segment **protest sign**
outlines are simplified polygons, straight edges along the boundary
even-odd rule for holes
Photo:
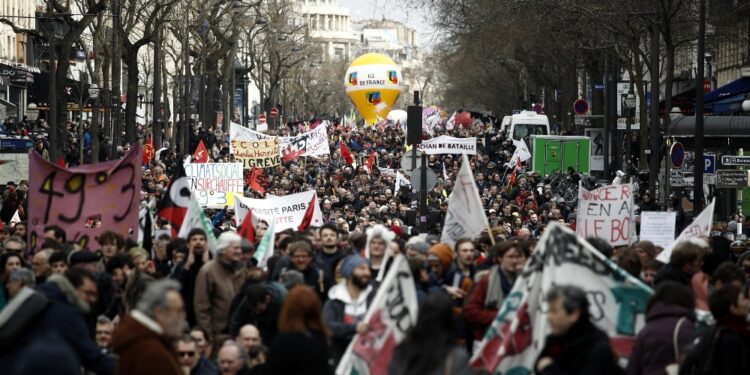
[[[676,244],[682,241],[695,237],[709,236],[711,229],[715,204],[715,198],[700,214],[699,216],[695,218],[691,224],[684,228],[678,237],[673,241],[657,256],[657,260],[663,263],[669,263],[672,251]]]
[[[384,375],[388,374],[388,367],[395,348],[404,338],[409,329],[417,323],[418,307],[415,283],[410,270],[407,259],[402,255],[396,255],[394,261],[372,301],[363,321],[371,328],[367,333],[355,335],[336,369],[336,375],[355,374]]]
[[[139,147],[133,147],[122,159],[72,168],[62,168],[47,161],[34,151],[29,153],[29,208],[28,213],[29,249],[35,250],[43,239],[44,227],[56,224],[66,231],[68,240],[76,242],[86,247],[104,230],[110,230],[127,237],[132,234],[137,236],[139,213],[141,182],[141,151]]]
[[[185,170],[188,181],[189,188],[192,193],[197,199],[201,207],[216,209],[220,209],[226,206],[234,206],[234,201],[233,197],[234,193],[238,193],[242,196],[244,184],[242,163],[193,163],[185,165]]]
[[[292,160],[301,156],[313,156],[326,155],[330,154],[327,131],[325,125],[318,126],[311,130],[293,137],[280,137],[270,136],[241,126],[237,124],[231,124],[230,131],[230,152],[236,156],[235,146],[235,142],[246,141],[253,141],[277,139],[279,143],[279,153],[284,161]]]
[[[418,149],[429,155],[438,154],[463,154],[476,155],[476,150],[477,140],[475,137],[467,138],[458,138],[447,136],[440,136],[424,141],[418,145]]]
[[[235,196],[235,216],[239,220],[238,225],[241,225],[241,220],[245,218],[249,209],[252,208],[252,215],[259,220],[263,220],[269,223],[275,222],[275,230],[278,232],[288,229],[292,229],[297,230],[304,220],[307,208],[314,196],[315,207],[309,225],[319,226],[323,225],[322,212],[319,205],[315,191],[308,191],[300,193],[283,196],[271,196],[264,199],[257,199]]]
[[[631,241],[635,231],[635,224],[633,220],[633,200],[631,183],[620,185],[610,185],[589,191],[579,185],[578,206],[578,213],[576,227],[576,233],[585,238],[590,236],[602,238],[614,246],[626,245]]]
[[[273,139],[253,140],[231,140],[234,158],[241,161],[244,169],[257,168],[266,168],[275,166],[281,164],[281,158],[279,153],[280,145],[278,137]]]
[[[550,333],[545,297],[554,285],[572,285],[583,289],[587,294],[590,304],[591,321],[608,335],[614,351],[621,357],[629,357],[635,337],[645,323],[646,302],[652,293],[651,289],[600,253],[582,238],[561,224],[552,222],[545,230],[534,252],[499,310],[497,315],[474,354],[470,365],[493,373],[512,374],[524,374],[533,373],[533,365],[544,345],[546,336]]]
[[[668,247],[674,240],[675,236],[676,222],[676,212],[663,212],[643,211],[640,215],[640,231],[639,240],[643,241],[645,240],[650,241],[655,245],[664,248]]]
[[[453,188],[449,201],[441,238],[441,242],[449,244],[452,247],[458,239],[465,237],[473,239],[489,226],[482,204],[480,196],[466,154],[464,154],[462,163]]]

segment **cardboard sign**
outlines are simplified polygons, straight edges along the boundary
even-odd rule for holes
[[[281,164],[281,158],[279,153],[280,145],[278,137],[273,139],[253,140],[238,140],[232,139],[230,143],[232,146],[234,158],[241,161],[244,169],[257,168],[266,168],[275,166]]]
[[[77,242],[86,249],[103,230],[110,230],[127,237],[136,236],[139,225],[139,213],[141,182],[141,150],[137,146],[131,148],[125,156],[121,159],[73,168],[62,168],[45,160],[35,151],[29,153],[29,209],[28,216],[29,248],[36,251],[44,236],[44,227],[56,224],[66,231],[68,240]]]
[[[578,207],[578,213],[576,229],[577,234],[585,238],[590,236],[602,238],[614,246],[626,245],[630,242],[635,231],[635,224],[633,220],[633,200],[631,183],[620,185],[610,185],[589,191],[579,186]]]
[[[243,163],[192,163],[184,166],[188,181],[188,185],[193,195],[195,195],[201,207],[214,209],[215,208],[221,209],[225,206],[234,207],[234,201],[233,196],[235,192],[242,195],[244,186],[243,171]]]
[[[645,240],[650,241],[655,245],[665,248],[674,242],[676,225],[676,212],[663,212],[643,211],[640,215],[640,233],[639,238],[641,241]]]

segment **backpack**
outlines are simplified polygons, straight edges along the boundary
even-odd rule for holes
[[[683,362],[680,366],[680,375],[713,375],[717,374],[717,369],[714,365],[716,347],[721,335],[724,330],[715,326],[708,327],[700,334],[696,338],[685,350],[687,353]]]

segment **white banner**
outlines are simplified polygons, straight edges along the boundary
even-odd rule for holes
[[[710,234],[713,218],[715,203],[715,198],[700,214],[699,216],[695,218],[691,224],[686,227],[674,241],[670,244],[657,256],[657,260],[664,263],[669,263],[672,251],[676,244],[682,241],[695,237],[709,236]]]
[[[589,297],[591,321],[608,335],[614,351],[621,357],[627,357],[631,350],[636,334],[644,327],[646,303],[652,293],[651,289],[593,248],[590,244],[561,224],[553,222],[546,229],[535,250],[500,309],[471,360],[471,365],[494,374],[533,373],[533,365],[545,343],[546,336],[550,334],[545,297],[554,285],[572,285],[583,289]]]
[[[639,240],[642,241],[646,240],[651,242],[655,245],[666,249],[675,240],[676,218],[676,212],[664,212],[642,211],[640,215],[640,231]]]
[[[510,161],[508,164],[511,167],[515,167],[518,160],[520,160],[520,162],[524,162],[532,157],[528,147],[523,139],[519,140],[512,139],[515,149]]]
[[[463,160],[450,197],[445,220],[442,231],[441,242],[446,243],[453,247],[456,241],[464,236],[473,239],[480,235],[489,225],[482,205],[480,196],[466,154],[463,154]]]
[[[576,228],[576,233],[585,238],[590,236],[602,238],[614,246],[629,244],[635,232],[635,224],[633,220],[633,200],[631,183],[620,185],[610,185],[589,191],[579,186],[578,209]]]
[[[440,136],[422,142],[418,147],[419,150],[424,152],[429,155],[438,154],[463,154],[476,155],[477,141],[476,137],[466,138],[458,138],[447,136]]]
[[[311,226],[320,226],[324,224],[318,199],[315,191],[308,191],[300,193],[283,196],[275,196],[264,199],[257,199],[235,196],[235,216],[238,221],[237,225],[239,226],[246,216],[249,209],[252,208],[253,212],[253,217],[270,223],[275,221],[275,230],[278,232],[288,229],[297,230],[303,219],[308,206],[313,199],[315,206],[312,219],[310,223]]]
[[[297,157],[304,156],[313,156],[326,155],[330,154],[327,131],[326,125],[322,124],[318,126],[314,129],[294,137],[276,137],[268,135],[249,129],[237,124],[232,123],[230,129],[230,139],[233,141],[248,141],[279,138],[280,142],[280,153],[284,161],[291,160]],[[230,141],[230,153],[233,153],[233,147]]]
[[[387,375],[389,365],[394,349],[405,337],[409,329],[416,324],[418,312],[418,306],[415,283],[410,270],[407,259],[402,255],[397,255],[371,303],[363,321],[369,326],[375,328],[363,335],[359,334],[355,335],[336,369],[336,375],[352,374],[371,375]]]
[[[234,201],[233,196],[235,192],[242,196],[244,186],[243,171],[243,167],[241,163],[189,163],[184,166],[188,182],[188,186],[192,193],[197,199],[201,207],[215,209],[220,209],[226,206],[234,206]]]

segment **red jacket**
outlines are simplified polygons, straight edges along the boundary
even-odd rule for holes
[[[489,283],[489,274],[483,276],[475,285],[463,310],[464,315],[474,332],[474,339],[481,340],[492,322],[496,317],[498,313],[497,309],[485,307],[485,301]]]

